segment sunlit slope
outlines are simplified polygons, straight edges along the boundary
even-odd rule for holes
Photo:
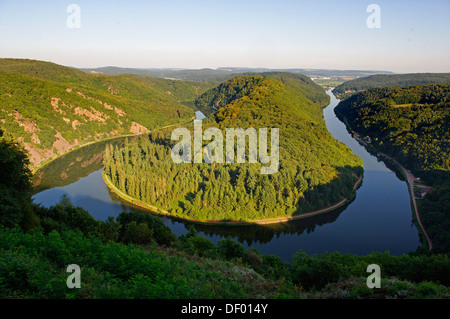
[[[250,164],[248,160],[244,163],[176,164],[172,161],[170,153],[174,142],[170,140],[171,129],[167,131],[165,140],[160,136],[152,141],[145,138],[119,149],[111,149],[106,152],[105,172],[115,186],[123,193],[167,211],[175,216],[201,220],[252,220],[292,215],[329,207],[349,197],[362,173],[362,161],[343,144],[335,140],[327,130],[322,113],[323,102],[314,102],[305,96],[299,88],[303,84],[289,75],[282,77],[254,75],[233,78],[206,92],[195,101],[196,106],[209,115],[202,123],[203,128],[216,127],[221,129],[225,140],[226,128],[268,128],[268,145],[272,128],[279,128],[279,169],[275,174],[261,175],[261,163]],[[307,88],[323,100],[328,99],[321,87],[312,86]],[[203,147],[210,142],[204,140]],[[192,130],[192,124],[186,127]]]

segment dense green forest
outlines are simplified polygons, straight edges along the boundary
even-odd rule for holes
[[[404,87],[416,85],[421,85],[439,83],[450,83],[450,73],[413,73],[409,74],[380,74],[363,77],[344,82],[336,87],[332,91],[338,98],[342,100],[358,92],[372,88],[392,87],[395,86]]]
[[[11,59],[0,59],[0,128],[8,135],[23,144],[30,154],[31,164],[35,165],[67,150],[90,141],[121,135],[133,134],[146,132],[154,128],[177,123],[183,123],[194,117],[194,110],[188,106],[199,95],[211,87],[212,83],[202,83],[156,79],[133,75],[107,76],[91,75],[78,70],[51,63],[31,60]]]
[[[343,101],[334,109],[340,120],[347,121],[351,128],[364,137],[371,137],[371,146],[394,157],[421,179],[425,185],[429,185],[434,188],[423,200],[419,200],[419,208],[424,226],[432,240],[434,249],[446,252],[450,251],[450,129],[450,84],[432,84],[402,88],[396,87],[371,89],[357,94]]]
[[[446,255],[412,253],[400,256],[393,256],[388,253],[374,253],[364,256],[334,253],[309,256],[302,252],[295,254],[291,263],[284,262],[276,255],[263,255],[254,248],[245,249],[243,245],[229,237],[221,239],[215,244],[208,239],[199,236],[193,227],[187,233],[178,237],[156,216],[147,213],[134,211],[121,213],[116,219],[111,217],[105,221],[95,220],[86,210],[75,206],[64,196],[57,205],[47,208],[34,204],[31,198],[30,172],[27,157],[19,145],[8,139],[0,138],[0,189],[0,298],[13,299],[35,298],[42,299],[99,299],[178,298],[192,299],[199,298],[322,298],[397,298],[449,298],[449,271],[450,261]],[[370,289],[366,286],[367,268],[371,264],[379,264],[382,272],[381,289]],[[69,289],[66,284],[69,274],[66,269],[69,264],[78,264],[81,269],[81,288]]]
[[[278,173],[263,176],[260,172],[261,163],[225,164],[175,164],[169,154],[175,142],[170,140],[170,131],[159,131],[149,137],[143,137],[122,147],[107,148],[104,159],[104,170],[108,179],[121,191],[137,199],[169,212],[174,216],[202,220],[247,220],[277,217],[312,211],[334,205],[346,198],[351,197],[356,183],[362,174],[362,162],[343,144],[334,140],[326,128],[321,109],[326,103],[327,96],[319,86],[301,76],[275,73],[273,77],[260,75],[236,77],[206,92],[196,99],[195,103],[201,110],[211,114],[204,122],[204,128],[217,127],[224,132],[226,128],[280,128],[280,161]]]

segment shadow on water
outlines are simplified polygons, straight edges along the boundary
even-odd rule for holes
[[[283,235],[301,235],[304,233],[308,234],[314,232],[315,228],[329,223],[333,223],[346,208],[348,204],[333,211],[297,220],[281,223],[265,225],[250,224],[247,226],[226,226],[195,224],[194,226],[196,230],[210,236],[214,236],[225,237],[230,236],[241,242],[245,243],[249,246],[257,243],[264,244],[271,242],[274,238],[278,238]],[[183,222],[187,226],[191,225],[191,223]]]
[[[119,137],[117,138],[90,144],[74,150],[54,160],[40,169],[33,175],[32,182],[34,190],[33,193],[36,194],[47,189],[69,185],[90,174],[102,168],[102,161],[106,145],[110,144],[118,147],[122,146],[125,140],[125,137]],[[136,137],[128,137],[130,141]]]

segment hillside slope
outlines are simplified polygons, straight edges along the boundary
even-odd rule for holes
[[[156,127],[185,122],[194,116],[193,110],[185,105],[211,86],[212,84],[156,79],[133,75],[107,76],[91,75],[78,70],[51,63],[31,60],[9,59],[0,59],[0,128],[8,135],[21,142],[30,154],[31,163],[36,166],[43,161],[74,147],[91,141],[120,135],[144,133]]]
[[[419,85],[439,83],[450,83],[450,73],[414,73],[410,74],[393,74],[373,75],[348,81],[336,87],[332,92],[340,99],[344,99],[355,93],[372,88],[391,87],[395,86],[404,87],[415,85]]]
[[[209,127],[219,128],[225,137],[226,128],[267,128],[270,146],[270,129],[279,128],[279,171],[270,175],[262,175],[260,168],[266,164],[249,163],[247,151],[245,163],[202,164],[176,164],[172,161],[170,153],[175,141],[170,140],[171,131],[167,131],[165,136],[153,136],[151,140],[145,138],[121,148],[110,148],[105,154],[105,173],[117,189],[134,198],[169,212],[173,216],[199,220],[231,221],[264,219],[303,213],[333,205],[350,196],[362,172],[362,161],[343,144],[335,140],[327,130],[322,113],[323,102],[315,103],[301,92],[300,86],[312,96],[320,96],[323,101],[327,99],[325,92],[318,86],[302,82],[300,77],[296,79],[291,75],[282,76],[278,74],[274,77],[260,75],[235,77],[206,92],[195,101],[196,106],[209,115],[202,123],[204,131]],[[206,157],[210,156],[208,149],[204,147],[203,151]],[[210,142],[204,140],[203,147]],[[192,131],[192,124],[186,127]]]

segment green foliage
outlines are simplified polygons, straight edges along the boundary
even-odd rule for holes
[[[342,266],[331,257],[327,255],[315,255],[310,257],[304,253],[298,253],[293,257],[292,276],[293,281],[300,284],[304,287],[308,289],[314,288],[319,289],[323,288],[326,284],[338,281],[342,275]]]
[[[248,268],[249,255],[261,256],[254,248],[243,252],[242,245],[226,238],[215,247],[227,261],[204,256],[198,260],[188,246],[184,256],[180,245],[175,253],[145,249],[136,244],[130,245],[112,242],[105,243],[99,238],[72,231],[52,231],[46,235],[41,229],[26,234],[18,228],[10,229],[0,226],[0,297],[5,298],[203,298],[277,298],[440,298],[449,293],[446,287],[450,281],[447,274],[449,265],[448,257],[443,255],[409,255],[397,256],[375,253],[366,256],[342,255],[338,253],[309,256],[303,253],[296,254],[292,265],[282,263],[279,257],[265,255],[258,259],[255,271]],[[382,289],[368,289],[365,284],[367,274],[364,268],[376,261],[382,268]],[[67,273],[64,268],[72,262],[81,266],[81,289],[68,289],[66,285]],[[200,244],[197,248],[201,251],[208,251],[213,246]],[[194,231],[180,241],[197,238]]]
[[[182,298],[186,299],[203,298],[303,298],[307,296],[317,296],[315,290],[326,287],[317,293],[319,297],[378,297],[439,298],[448,295],[448,287],[450,262],[448,255],[412,254],[396,257],[386,253],[375,253],[365,256],[331,254],[308,256],[303,253],[296,254],[293,265],[283,263],[279,257],[262,255],[253,247],[246,251],[241,243],[233,241],[230,237],[222,239],[217,245],[202,237],[193,229],[178,239],[157,217],[141,212],[124,212],[115,220],[111,218],[104,222],[95,220],[81,208],[74,207],[67,197],[63,197],[60,203],[48,209],[34,204],[33,210],[40,219],[42,227],[25,231],[8,222],[0,225],[0,298],[56,298],[79,299],[128,298]],[[363,286],[365,278],[356,281],[352,278],[364,278],[366,266],[373,263],[379,264],[382,270],[383,284],[388,285],[384,294],[371,292]],[[81,289],[67,289],[66,282],[68,275],[66,268],[70,263],[81,266]],[[27,181],[28,171],[24,169],[11,170],[13,180]],[[15,154],[20,160],[22,152],[15,146],[5,150],[5,158]],[[334,286],[346,285],[354,281],[352,293],[343,288],[328,290]],[[396,283],[392,276],[412,284]],[[0,186],[11,182],[1,178]],[[31,201],[30,193],[22,199]],[[167,249],[166,244],[174,243],[173,248]],[[147,245],[155,241],[162,246]],[[314,290],[306,291],[300,287],[310,287]],[[405,292],[407,286],[412,288]]]
[[[111,242],[105,243],[95,237],[87,237],[78,232],[68,231],[61,233],[53,231],[46,235],[38,231],[31,234],[27,234],[18,229],[7,229],[0,225],[0,271],[1,285],[5,288],[0,291],[1,298],[134,298],[250,298],[257,295],[269,297],[275,295],[276,291],[272,289],[273,283],[260,277],[241,266],[233,265],[228,262],[218,261],[202,263],[190,259],[142,249],[137,246]],[[68,289],[65,282],[68,275],[65,271],[65,267],[72,262],[81,266],[81,289]]]
[[[107,241],[109,241],[118,242],[120,237],[120,233],[122,226],[120,223],[116,221],[114,217],[110,216],[109,216],[105,222],[99,224],[99,228],[98,233]]]
[[[30,157],[32,164],[37,164],[41,161],[57,154],[70,145],[78,145],[116,135],[131,134],[133,121],[148,129],[184,122],[194,116],[193,110],[186,105],[213,84],[156,79],[132,75],[102,76],[89,74],[70,68],[46,62],[15,59],[0,59],[0,106],[0,128],[9,136],[20,141],[30,149],[42,155]]]
[[[286,262],[283,262],[281,258],[277,256],[273,255],[262,255],[262,263],[260,266],[256,265],[252,265],[252,268],[256,270],[257,272],[262,274],[266,277],[276,280],[284,278],[289,279],[291,278],[291,273],[290,271],[291,265]],[[247,252],[247,257],[252,251],[250,248]],[[256,254],[258,253],[253,253]]]
[[[327,97],[320,87],[310,86],[312,81],[302,76],[275,73],[268,76],[247,76],[234,78],[205,93],[196,100],[197,106],[208,114],[207,109],[214,111],[204,123],[204,127],[219,127],[225,135],[226,128],[280,128],[280,168],[278,173],[269,176],[260,174],[261,164],[175,164],[171,158],[171,149],[174,144],[167,132],[160,132],[141,138],[122,147],[107,147],[104,159],[104,170],[109,180],[122,192],[138,200],[155,206],[176,216],[201,220],[248,220],[283,216],[307,212],[333,205],[348,197],[362,172],[362,162],[344,145],[334,140],[326,129],[321,109]]]
[[[302,93],[304,96],[313,102],[323,107],[328,105],[330,100],[329,96],[323,94],[324,89],[318,84],[305,75],[296,73],[276,72],[268,72],[264,73],[261,73],[261,75],[270,77],[278,80],[282,82],[283,84],[295,87],[295,89]]]
[[[28,167],[29,162],[23,150],[19,145],[0,136],[0,224],[11,227],[20,225],[26,229],[30,229],[39,224],[32,210],[30,197],[31,193],[31,185],[30,181],[31,173]]]
[[[428,234],[432,239],[433,245],[433,249],[443,252],[450,252],[450,218],[449,214],[450,210],[450,183],[444,183],[436,183],[432,191],[426,195],[426,197],[418,203],[419,210],[421,213],[421,219],[423,224],[426,229]]]
[[[34,205],[34,210],[45,233],[49,233],[52,231],[64,232],[70,230],[78,231],[86,235],[95,235],[100,237],[107,241],[120,241],[125,243],[148,244],[155,242],[160,245],[172,245],[177,239],[168,226],[164,225],[160,218],[151,214],[138,211],[123,212],[118,216],[116,220],[112,217],[103,222],[95,219],[83,208],[74,206],[64,194],[59,204],[46,208],[39,205]]]
[[[42,227],[46,233],[56,230],[60,232],[68,230],[76,230],[86,234],[95,233],[99,226],[99,222],[83,208],[75,206],[71,203],[69,198],[65,195],[63,195],[59,203],[49,208],[46,208],[38,205],[34,205],[34,210],[38,216]]]
[[[207,238],[199,236],[193,236],[187,239],[187,241],[188,247],[192,247],[192,250],[197,254],[202,257],[213,257],[217,254],[215,253],[216,247],[212,241]]]
[[[160,218],[151,214],[140,211],[131,211],[129,212],[122,212],[117,218],[118,223],[127,227],[131,223],[135,223],[135,227],[140,225],[140,231],[147,235],[154,238],[156,242],[160,245],[171,245],[176,240],[176,236],[172,233],[169,227],[165,225]],[[124,229],[125,233],[121,236],[126,236],[127,229]],[[141,226],[146,225],[147,227]]]
[[[418,287],[416,292],[418,296],[419,297],[424,298],[435,297],[438,293],[439,289],[437,285],[434,283],[424,281],[426,282],[421,282]]]
[[[220,241],[217,245],[217,248],[219,255],[229,260],[230,260],[243,257],[245,252],[244,246],[239,242],[235,241],[229,236]]]
[[[412,284],[408,282],[399,280],[400,281],[396,281],[391,285],[387,288],[389,295],[394,296],[402,297],[408,294],[412,289]]]
[[[197,255],[201,257],[205,257],[216,258],[218,255],[216,247],[212,241],[207,238],[198,235],[198,234],[194,226],[189,226],[188,229],[189,229],[188,233],[180,235],[177,240],[175,246],[179,250],[185,252],[190,255]]]
[[[145,245],[151,243],[153,239],[153,232],[146,223],[141,223],[137,224],[134,220],[126,225],[122,237],[122,241],[125,243],[132,243],[140,245]]]
[[[365,278],[354,277],[347,279],[338,281],[338,282],[329,284],[320,291],[310,291],[302,294],[302,298],[333,299],[419,299],[432,298],[436,299],[449,298],[448,289],[444,286],[434,283],[432,283],[429,291],[427,291],[428,295],[421,292],[423,288],[429,286],[427,282],[422,282],[418,283],[400,280],[394,277],[381,280],[381,288],[371,289],[366,286],[365,282]],[[424,290],[429,290],[425,288]]]

